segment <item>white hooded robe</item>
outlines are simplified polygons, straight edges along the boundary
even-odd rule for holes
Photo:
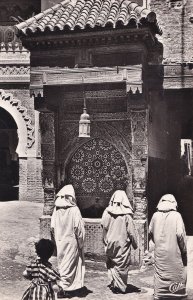
[[[184,268],[187,264],[186,234],[183,221],[181,215],[176,211],[177,205],[176,201],[173,195],[167,194],[162,197],[157,207],[158,211],[154,214],[150,223],[149,230],[150,237],[155,244],[155,261],[154,284],[154,299],[162,299],[162,297],[166,297],[174,299],[177,299],[187,295],[186,292],[186,281],[184,272]]]
[[[85,272],[84,259],[83,249],[85,234],[84,223],[79,209],[76,204],[75,199],[75,194],[72,185],[67,185],[62,188],[57,195],[56,198],[55,206],[51,220],[51,227],[54,231],[55,240],[57,249],[57,254],[58,266],[61,278],[61,282],[60,283],[64,291],[70,291],[78,289],[84,286],[84,276]]]

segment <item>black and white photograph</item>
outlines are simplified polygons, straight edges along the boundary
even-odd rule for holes
[[[0,300],[51,300],[64,299],[81,300],[193,300],[193,0],[0,0]]]

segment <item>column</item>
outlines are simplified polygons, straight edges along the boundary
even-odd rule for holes
[[[138,231],[139,238],[138,243],[138,248],[133,254],[132,260],[137,263],[141,263],[143,258],[144,252],[147,248],[148,245],[147,236],[148,231],[147,214],[146,184],[147,176],[146,177],[147,163],[147,120],[147,113],[145,109],[141,110],[133,111],[131,112],[132,140],[132,162],[133,170],[132,179],[133,183],[134,203],[134,218],[136,227]]]
[[[19,200],[26,201],[27,199],[27,157],[19,157]]]

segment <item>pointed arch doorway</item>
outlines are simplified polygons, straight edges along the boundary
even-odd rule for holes
[[[120,189],[126,190],[127,167],[124,159],[121,153],[111,144],[105,140],[100,138],[96,138],[90,140],[82,145],[75,151],[67,165],[66,171],[67,183],[72,184],[75,189],[78,205],[82,213],[83,217],[94,218],[100,218],[104,210],[107,206],[114,191]]]
[[[4,109],[0,106],[0,165],[0,201],[14,200],[18,200],[18,195],[19,173],[19,164],[18,155],[16,151],[18,144],[17,124],[11,115]]]

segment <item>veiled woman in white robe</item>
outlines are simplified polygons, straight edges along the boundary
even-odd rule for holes
[[[154,255],[155,257],[154,286],[154,299],[164,299],[162,298],[180,299],[186,295],[186,273],[187,259],[186,234],[184,224],[181,216],[179,212],[177,212],[177,203],[173,195],[169,194],[165,194],[160,200],[157,207],[158,211],[153,216],[149,228],[149,234],[155,245]]]
[[[131,244],[135,250],[137,247],[137,237],[134,224],[132,217],[133,215],[133,211],[131,205],[127,196],[125,192],[121,190],[117,190],[111,198],[109,205],[105,210],[103,214],[101,223],[103,230],[103,239],[105,247],[105,251],[107,258],[107,264],[108,274],[110,278],[111,282],[111,288],[113,292],[118,293],[125,293],[127,286],[127,280],[130,262],[130,258]]]
[[[85,272],[84,259],[83,249],[85,234],[84,223],[79,209],[76,204],[75,193],[74,189],[72,185],[66,185],[60,190],[56,196],[55,206],[51,220],[51,227],[54,231],[54,235],[57,249],[57,256],[59,272],[61,277],[61,281],[60,284],[64,291],[71,291],[79,289],[83,287],[84,283],[84,276]]]

